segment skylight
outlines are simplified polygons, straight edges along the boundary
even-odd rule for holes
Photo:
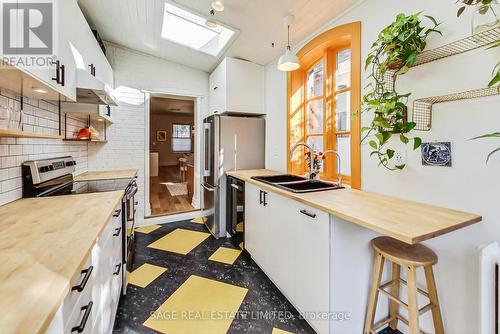
[[[173,5],[169,3],[165,3],[165,9],[161,37],[172,42],[200,51],[213,56],[218,56],[231,39],[236,32],[219,24],[217,28],[210,28],[205,25],[205,18]]]

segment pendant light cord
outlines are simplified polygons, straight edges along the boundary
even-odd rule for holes
[[[288,38],[287,36],[288,40],[287,49],[290,50],[291,50],[290,41],[290,25],[287,25],[288,34]]]

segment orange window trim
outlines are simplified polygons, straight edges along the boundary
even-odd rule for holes
[[[297,149],[300,159],[294,163],[289,157],[291,145],[291,115],[303,110],[306,106],[307,93],[305,89],[307,70],[321,60],[325,59],[324,66],[325,75],[323,96],[324,102],[324,143],[326,150],[335,146],[335,129],[332,128],[334,123],[331,119],[335,113],[333,99],[335,95],[340,93],[344,90],[335,91],[334,78],[335,52],[347,48],[351,48],[351,85],[349,89],[351,93],[351,131],[351,176],[342,176],[346,182],[351,184],[352,189],[361,189],[361,167],[360,134],[361,125],[360,116],[361,86],[361,22],[353,22],[336,27],[322,33],[306,44],[297,54],[301,64],[301,69],[288,73],[287,80],[287,164],[288,172],[301,174],[306,171],[305,161],[302,157],[305,152],[303,149]],[[334,156],[328,156],[325,165],[325,177],[331,177],[335,174],[336,162]],[[292,111],[292,97],[298,93],[302,94],[302,102]],[[302,128],[302,138],[305,142],[307,134],[305,130],[306,116],[303,111]],[[337,134],[343,133],[339,130]]]

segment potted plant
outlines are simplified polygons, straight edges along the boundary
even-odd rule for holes
[[[377,39],[372,45],[371,51],[365,62],[365,70],[371,69],[370,77],[374,81],[367,86],[367,91],[363,98],[364,112],[372,112],[374,116],[369,126],[362,128],[362,141],[372,137],[368,144],[373,148],[371,155],[375,155],[379,160],[379,164],[390,170],[404,170],[405,164],[397,164],[391,167],[391,161],[395,154],[394,150],[387,148],[387,145],[394,134],[398,133],[400,141],[407,145],[412,140],[414,149],[420,147],[422,140],[418,137],[411,138],[407,135],[415,128],[416,123],[407,121],[407,101],[411,93],[401,94],[396,91],[395,86],[397,77],[406,73],[415,62],[418,56],[426,47],[426,40],[431,33],[441,33],[436,28],[440,25],[432,16],[423,16],[431,22],[431,27],[424,27],[421,22],[422,12],[409,15],[401,13],[397,15],[395,21],[383,29],[379,34]]]

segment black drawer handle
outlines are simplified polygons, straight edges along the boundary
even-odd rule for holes
[[[301,213],[312,218],[316,218],[317,216],[316,214],[310,213],[305,210],[300,210],[300,214]]]
[[[88,267],[90,268],[81,271],[81,274],[85,274],[84,278],[83,279],[79,285],[75,286],[72,287],[72,291],[77,290],[75,291],[81,292],[83,291],[90,277],[93,270],[93,266]]]
[[[117,209],[113,215],[113,217],[119,217],[121,213],[121,209]]]
[[[122,265],[121,264],[117,264],[115,267],[115,273],[114,271],[113,275],[119,275]]]
[[[116,237],[120,235],[121,229],[121,227],[117,228],[115,230],[116,232],[112,235]]]
[[[85,311],[85,312],[81,321],[79,325],[72,328],[71,331],[71,332],[75,332],[81,333],[84,331],[85,327],[85,326],[90,315],[92,309],[93,303],[91,300],[87,305],[82,307],[81,310],[81,311]]]
[[[267,192],[263,192],[264,196],[263,197],[263,205],[266,206],[268,205],[267,198],[268,193]]]

